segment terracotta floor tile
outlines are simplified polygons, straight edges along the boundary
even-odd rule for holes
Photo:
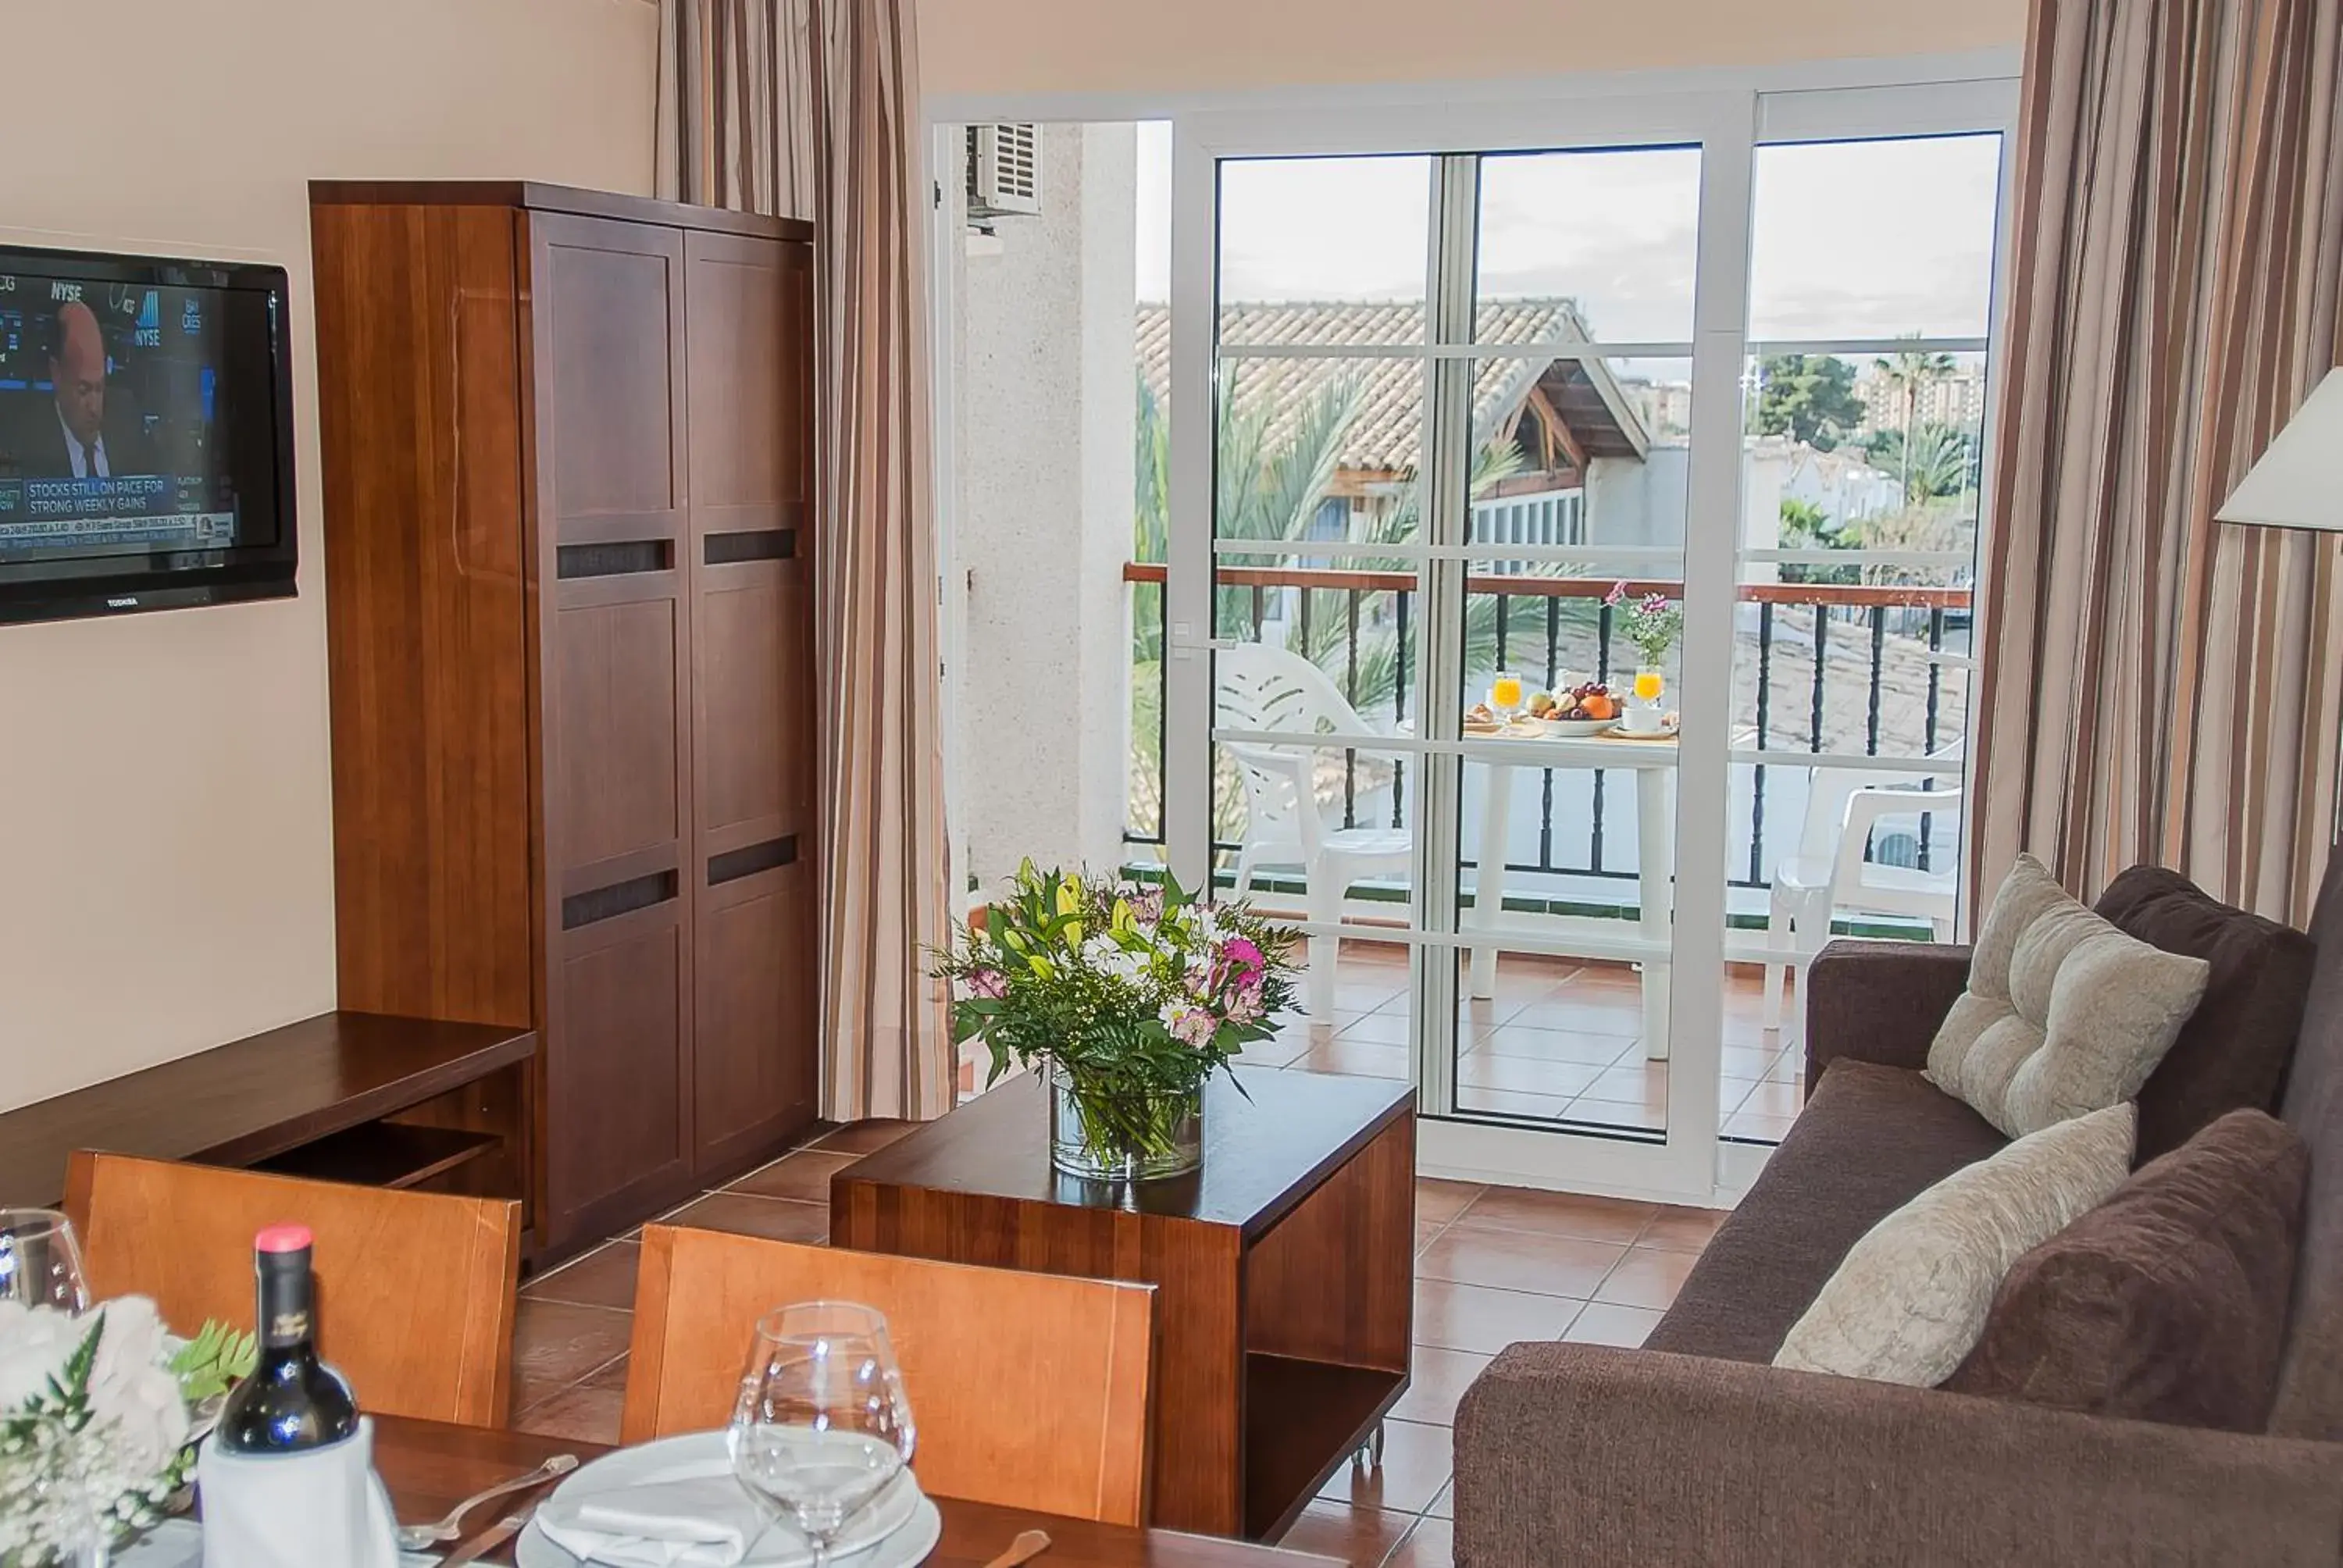
[[[1771,1116],[1745,1111],[1735,1113],[1722,1123],[1721,1130],[1725,1136],[1765,1142],[1778,1142],[1787,1133],[1794,1119],[1789,1117]]]
[[[1730,1211],[1664,1205],[1635,1241],[1643,1247],[1700,1252],[1727,1217]]]
[[[1390,1419],[1384,1423],[1385,1449],[1382,1466],[1364,1470],[1346,1463],[1338,1469],[1319,1495],[1322,1501],[1413,1514],[1428,1506],[1448,1483],[1453,1468],[1451,1431],[1446,1427]]]
[[[1308,1505],[1278,1544],[1292,1551],[1319,1554],[1358,1568],[1377,1568],[1416,1523],[1413,1515],[1320,1500]]]
[[[1571,998],[1564,994],[1558,1000],[1523,1009],[1503,1020],[1505,1027],[1565,1030],[1584,1034],[1608,1034],[1632,1040],[1643,1033],[1644,1013],[1640,1000],[1612,1000],[1608,997]]]
[[[1445,1231],[1419,1255],[1418,1277],[1590,1299],[1602,1280],[1625,1254],[1625,1247],[1581,1240],[1493,1230],[1467,1230],[1459,1225]]]
[[[522,1299],[568,1302],[627,1310],[633,1306],[640,1248],[635,1241],[616,1241],[606,1244],[548,1273],[533,1279],[520,1289]]]
[[[1599,1065],[1491,1055],[1475,1050],[1466,1053],[1458,1064],[1458,1082],[1462,1087],[1533,1093],[1566,1099],[1586,1091],[1608,1069]]]
[[[1634,1045],[1634,1039],[1615,1035],[1508,1023],[1489,1028],[1477,1036],[1464,1035],[1470,1045],[1467,1056],[1483,1055],[1605,1067],[1616,1064]]]
[[[1559,1120],[1565,1116],[1572,1101],[1563,1097],[1461,1085],[1458,1091],[1458,1108],[1463,1111],[1488,1115],[1500,1115],[1539,1120]]]
[[[1416,1229],[1416,1251],[1419,1256],[1434,1240],[1443,1233],[1447,1227],[1447,1221],[1431,1221],[1419,1220]]]
[[[1795,1118],[1803,1104],[1803,1095],[1795,1084],[1766,1081],[1755,1085],[1738,1109],[1744,1111],[1786,1119]]]
[[[1672,1304],[1679,1287],[1696,1261],[1697,1254],[1637,1246],[1629,1252],[1604,1281],[1593,1298],[1598,1302],[1662,1310]]]
[[[838,1128],[819,1139],[813,1146],[825,1151],[866,1153],[886,1147],[916,1129],[917,1123],[900,1121],[873,1120]]]
[[[609,1444],[618,1442],[623,1405],[627,1363],[623,1358],[589,1377],[558,1392],[519,1413],[512,1424],[518,1431],[575,1441]]]
[[[1248,1044],[1241,1054],[1244,1065],[1274,1068],[1289,1067],[1308,1051],[1312,1043],[1305,1029],[1292,1033],[1282,1030],[1278,1036]]]
[[[512,1407],[525,1410],[608,1365],[628,1351],[632,1313],[610,1308],[525,1298],[518,1303],[514,1331]]]
[[[1352,1041],[1338,1035],[1332,1041],[1314,1046],[1291,1065],[1292,1070],[1405,1081],[1411,1074],[1411,1053],[1406,1048]]]
[[[1383,1560],[1383,1568],[1454,1568],[1453,1525],[1447,1518],[1426,1516],[1419,1521],[1395,1551]]]
[[[1720,1070],[1725,1075],[1755,1081],[1762,1079],[1773,1069],[1782,1053],[1777,1050],[1764,1050],[1729,1044],[1723,1047]]]
[[[1653,1204],[1567,1193],[1489,1187],[1459,1216],[1459,1225],[1475,1229],[1489,1228],[1624,1244],[1634,1242],[1658,1211]]]
[[[731,1192],[719,1192],[702,1197],[668,1216],[669,1223],[799,1242],[820,1242],[827,1239],[829,1218],[828,1206],[779,1199],[763,1198]]]
[[[1425,1512],[1428,1516],[1445,1521],[1453,1518],[1454,1485],[1453,1479],[1450,1484],[1443,1490],[1440,1495]]]
[[[724,1191],[771,1198],[780,1198],[829,1205],[830,1176],[858,1161],[862,1157],[853,1152],[810,1149],[799,1151],[729,1184]]]
[[[1371,1012],[1356,1018],[1340,1030],[1337,1039],[1341,1041],[1405,1048],[1410,1044],[1412,1021],[1406,1010]]]
[[[1443,1223],[1456,1217],[1483,1191],[1479,1184],[1431,1178],[1418,1178],[1416,1184],[1416,1216],[1418,1220]]]
[[[1489,1354],[1418,1344],[1413,1351],[1411,1385],[1392,1413],[1393,1419],[1444,1426],[1453,1424],[1456,1404],[1493,1356]]]
[[[1414,1285],[1414,1337],[1417,1344],[1491,1354],[1516,1342],[1558,1339],[1577,1308],[1573,1299],[1422,1278]]]
[[[1650,1109],[1664,1111],[1667,1103],[1668,1067],[1665,1062],[1631,1062],[1605,1070],[1581,1092],[1587,1098],[1626,1103],[1639,1103]]]
[[[1563,1337],[1566,1342],[1638,1348],[1663,1314],[1657,1311],[1604,1302],[1591,1302],[1572,1323]]]
[[[1604,1100],[1590,1096],[1582,1096],[1571,1101],[1565,1114],[1566,1120],[1593,1126],[1657,1131],[1665,1128],[1665,1104],[1654,1106],[1640,1101],[1627,1102]]]

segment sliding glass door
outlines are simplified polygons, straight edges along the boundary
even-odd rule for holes
[[[1408,1079],[1419,1084],[1426,1166],[1487,1178],[1704,1201],[1716,1193],[1729,1052],[1790,1049],[1759,1017],[1758,986],[1728,974],[1728,925],[1748,848],[1730,825],[1755,761],[1736,694],[1748,586],[1782,538],[1749,528],[1752,187],[1762,164],[1760,100],[1734,94],[1337,114],[1188,116],[1174,123],[1171,327],[1151,374],[1168,394],[1171,427],[1161,831],[1175,872],[1287,912],[1307,933],[1306,1015],[1255,1058],[1292,1070]]]

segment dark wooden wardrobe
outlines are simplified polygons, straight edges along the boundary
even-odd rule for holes
[[[816,1085],[816,843],[811,229],[797,223],[525,183],[325,183],[310,186],[325,505],[340,1007],[539,1030],[533,1221],[540,1258],[575,1250],[775,1154],[813,1119]]]

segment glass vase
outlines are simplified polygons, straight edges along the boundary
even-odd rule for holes
[[[1059,1171],[1087,1181],[1137,1181],[1183,1175],[1198,1169],[1202,1159],[1202,1089],[1172,1092],[1137,1092],[1103,1083],[1051,1062],[1046,1073],[1051,1097],[1051,1146],[1052,1165]]]

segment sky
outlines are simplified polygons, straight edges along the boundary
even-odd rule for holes
[[[1751,335],[1761,339],[1899,336],[1982,337],[1986,333],[1999,137],[1970,136],[1765,146],[1756,151],[1751,242]],[[1484,298],[1556,294],[1576,297],[1598,341],[1679,341],[1691,335],[1700,156],[1696,148],[1631,149],[1497,156],[1483,162],[1479,285]],[[1430,160],[1420,156],[1246,161],[1222,166],[1222,297],[1229,299],[1422,299],[1426,268]],[[1169,297],[1171,126],[1151,121],[1138,130],[1138,297],[1145,301]]]

